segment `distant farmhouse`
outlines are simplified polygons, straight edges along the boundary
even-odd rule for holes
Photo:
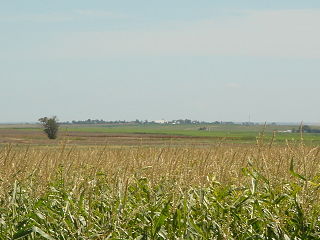
[[[164,124],[168,123],[168,121],[163,119],[161,120],[155,120],[154,123],[160,124]]]
[[[294,131],[292,130],[284,130],[280,131],[277,132],[281,133],[292,133]]]

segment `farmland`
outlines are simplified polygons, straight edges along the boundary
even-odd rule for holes
[[[288,141],[301,141],[301,133],[282,133],[277,131],[291,130],[293,128],[299,129],[299,126],[292,126],[256,125],[252,126],[232,125],[204,125],[208,129],[204,131],[199,130],[203,125],[162,125],[158,124],[150,125],[62,125],[60,131],[60,137],[58,141],[53,141],[47,140],[39,125],[30,125],[0,125],[0,143],[11,143],[39,145],[55,145],[60,141],[66,141],[70,144],[79,145],[106,145],[104,144],[133,146],[140,145],[152,145],[154,146],[171,144],[176,145],[210,145],[219,143],[238,144],[255,144],[258,136],[263,134],[265,141],[273,141],[274,144],[284,144]],[[304,144],[313,145],[320,143],[320,134],[310,133],[303,133]]]
[[[214,126],[208,131],[200,131],[198,126],[62,126],[58,140],[47,140],[38,126],[14,125],[0,128],[0,187],[0,239],[264,239],[319,239],[320,229],[320,174],[320,150],[317,144],[320,139],[317,134],[281,133],[273,134],[274,130],[288,130],[289,126]]]

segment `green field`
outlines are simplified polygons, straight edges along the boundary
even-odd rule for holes
[[[276,131],[281,131],[290,130],[294,128],[298,129],[299,126],[282,126],[266,125],[268,126],[260,125],[251,126],[235,125],[132,125],[128,126],[110,125],[102,125],[100,126],[79,126],[63,127],[67,131],[100,133],[127,134],[154,134],[172,136],[200,137],[204,138],[231,141],[235,141],[241,143],[251,143],[256,141],[258,137],[263,135],[266,141],[270,141],[274,138],[274,142],[297,141],[301,141],[301,133],[282,133]],[[308,144],[315,144],[320,143],[320,134],[314,133],[303,133],[303,140]],[[207,130],[199,130],[199,127],[207,127]]]

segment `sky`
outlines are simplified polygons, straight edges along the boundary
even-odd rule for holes
[[[0,122],[34,122],[41,117],[56,115],[62,121],[93,119],[116,120],[133,120],[186,119],[213,121],[249,121],[264,122],[320,122],[320,113],[318,109],[320,84],[320,0],[314,0],[241,0],[156,0],[121,0],[117,1],[101,0],[11,0],[0,0]]]

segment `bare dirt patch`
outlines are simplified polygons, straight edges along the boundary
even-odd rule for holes
[[[0,128],[0,144],[14,144],[37,145],[55,145],[61,142],[66,142],[72,145],[128,145],[132,146],[137,145],[180,145],[184,144],[207,145],[217,141],[207,137],[196,137],[182,136],[158,134],[132,134],[122,133],[118,134],[114,133],[101,133],[79,132],[74,131],[60,132],[58,139],[54,140],[49,140],[41,130],[37,129],[8,129]]]

